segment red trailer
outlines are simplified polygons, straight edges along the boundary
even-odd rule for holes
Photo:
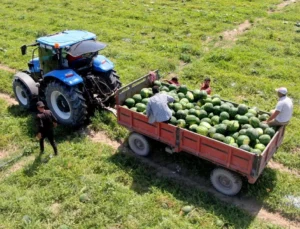
[[[263,171],[267,164],[282,142],[285,128],[281,127],[273,137],[263,152],[259,155],[237,148],[213,139],[170,124],[160,123],[156,123],[152,124],[148,123],[148,118],[144,115],[121,106],[127,98],[131,97],[135,94],[140,92],[142,88],[151,87],[154,79],[152,74],[148,74],[119,89],[117,93],[117,115],[118,123],[128,129],[132,132],[129,137],[129,145],[133,152],[141,156],[148,156],[150,149],[148,139],[150,138],[166,144],[167,148],[173,153],[180,152],[186,152],[211,162],[217,166],[211,173],[210,179],[214,187],[220,192],[227,195],[234,195],[238,193],[242,186],[242,176],[247,178],[248,182],[254,184]]]

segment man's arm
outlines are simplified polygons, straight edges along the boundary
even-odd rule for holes
[[[57,119],[56,118],[50,110],[51,117],[53,124],[54,127],[58,126],[57,125]]]
[[[279,115],[280,111],[276,110],[266,121],[267,124],[277,117]]]
[[[148,118],[149,118],[149,117],[151,113],[151,108],[150,101],[149,101],[146,108],[146,114]]]
[[[167,95],[167,99],[168,103],[170,103],[174,102],[174,98],[171,96]]]
[[[42,136],[41,135],[42,130],[43,126],[43,123],[40,117],[38,116],[40,115],[37,115],[36,120],[38,132],[36,136],[37,139],[41,139]]]

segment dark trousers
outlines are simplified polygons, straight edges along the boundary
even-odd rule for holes
[[[39,142],[40,144],[40,152],[43,153],[44,151],[44,139],[46,138],[48,139],[50,143],[53,148],[55,156],[56,154],[57,156],[58,151],[57,153],[57,148],[56,143],[54,139],[54,136],[53,131],[50,131],[46,133],[42,133],[42,136]]]

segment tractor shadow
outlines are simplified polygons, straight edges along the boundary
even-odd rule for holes
[[[252,185],[244,181],[242,190],[239,194],[233,197],[226,196],[216,191],[210,183],[209,179],[210,173],[215,166],[207,161],[199,159],[192,155],[184,153],[170,155],[162,150],[164,148],[162,144],[157,142],[153,142],[152,154],[147,157],[141,157],[134,154],[128,147],[126,141],[119,149],[119,153],[112,155],[110,159],[112,162],[132,176],[133,181],[130,188],[140,195],[149,194],[153,192],[153,188],[158,189],[163,193],[168,192],[172,196],[181,201],[186,205],[191,205],[198,209],[205,209],[205,211],[218,216],[224,223],[223,228],[233,227],[236,228],[248,228],[255,218],[263,206],[263,200],[269,196],[271,191],[276,184],[276,173],[271,169],[266,169],[256,183]],[[159,204],[164,208],[171,208],[172,204],[164,201],[158,200]],[[259,196],[259,200],[254,197]]]

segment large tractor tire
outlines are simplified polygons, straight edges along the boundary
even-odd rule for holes
[[[129,145],[132,151],[136,154],[140,156],[144,156],[144,157],[149,155],[150,151],[150,145],[148,140],[147,139],[147,138],[140,134],[136,133],[131,133],[128,140]]]
[[[235,195],[241,190],[242,186],[242,181],[241,176],[235,173],[222,168],[215,168],[211,173],[210,179],[213,186],[220,192],[224,194],[229,196],[233,196]]]
[[[52,112],[58,120],[58,122],[64,125],[73,126],[79,126],[83,124],[87,117],[88,112],[87,111],[87,107],[86,102],[83,96],[81,91],[79,90],[77,86],[70,87],[59,82],[52,82],[47,85],[45,92],[46,99],[47,105]]]
[[[19,80],[14,80],[13,85],[13,90],[16,97],[18,101],[20,106],[25,109],[31,109],[35,106],[35,102],[36,102],[33,98],[31,93],[24,83]]]

